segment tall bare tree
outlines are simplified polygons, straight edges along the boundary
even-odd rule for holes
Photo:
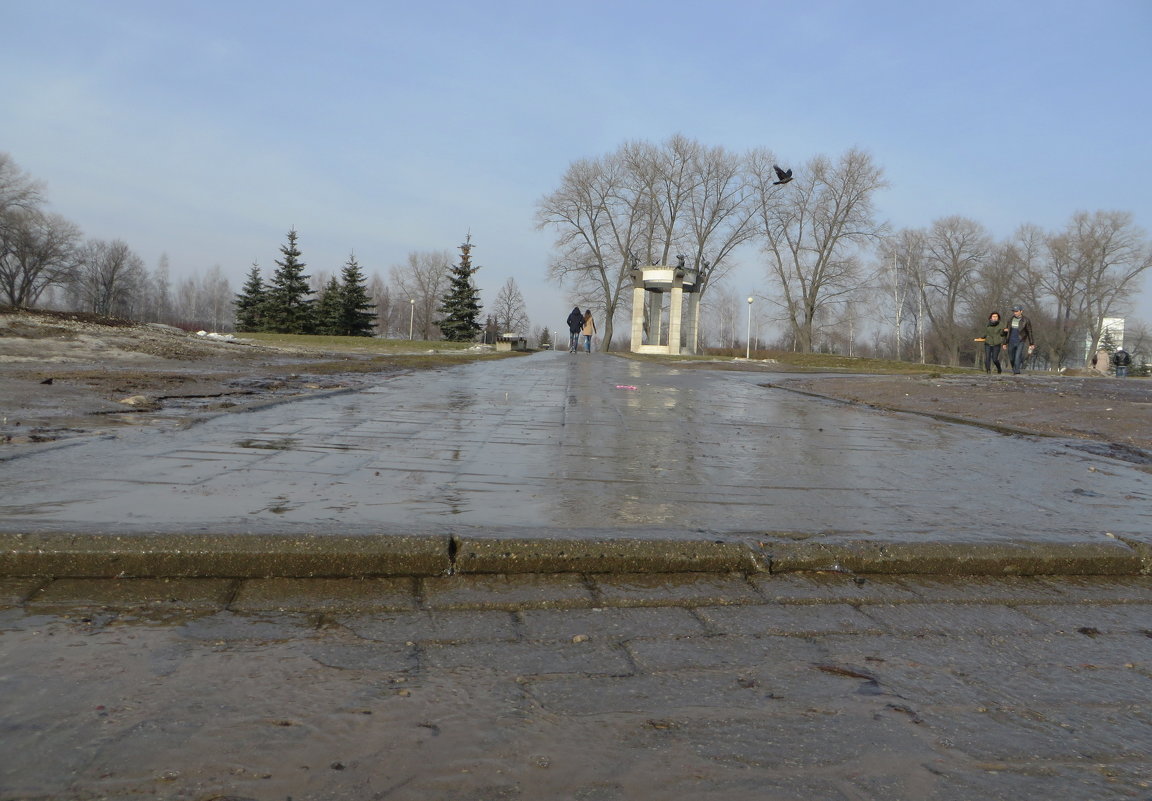
[[[0,294],[0,298],[12,305],[34,305],[48,287],[58,286],[70,279],[80,235],[77,226],[58,215],[48,213],[43,209],[44,199],[42,184],[23,171],[7,153],[0,152]]]
[[[438,307],[447,285],[454,258],[450,250],[435,251],[415,251],[408,254],[405,265],[390,267],[390,279],[395,291],[395,303],[402,308],[401,314],[404,318],[402,330],[406,336],[410,324],[415,336],[425,340],[434,339],[439,333],[436,324]]]
[[[0,298],[14,306],[34,306],[47,288],[67,284],[74,275],[81,236],[78,226],[58,215],[46,213],[38,208],[29,210],[19,207],[13,207],[0,212]]]
[[[883,334],[877,341],[889,349],[893,357],[899,360],[914,352],[920,360],[924,361],[924,338],[923,334],[925,269],[924,271],[925,233],[918,229],[902,229],[881,241],[877,254],[877,265],[872,283],[880,292],[880,297],[886,299],[877,305],[876,319]],[[905,322],[910,320],[912,324],[912,348],[905,349]]]
[[[813,348],[815,324],[824,307],[843,302],[861,283],[860,259],[863,248],[879,237],[884,226],[876,220],[872,196],[887,185],[881,170],[867,153],[853,148],[834,162],[820,155],[810,160],[786,187],[789,191],[777,193],[767,162],[760,163],[754,173],[760,228],[770,277],[778,283],[791,332],[799,350],[809,353]]]
[[[18,166],[8,153],[0,152],[0,212],[16,209],[27,211],[32,211],[40,208],[44,202],[43,185],[35,180]]]
[[[81,249],[76,279],[70,287],[71,293],[82,308],[95,313],[105,315],[130,315],[135,297],[143,290],[146,273],[143,261],[121,240],[91,240]]]
[[[925,279],[922,290],[925,298],[925,309],[930,320],[938,351],[950,366],[959,366],[961,348],[972,339],[971,332],[978,324],[972,304],[980,269],[987,264],[993,245],[990,235],[979,222],[959,216],[950,216],[933,221],[925,235]]]
[[[1062,231],[1049,238],[1048,245],[1048,265],[1040,273],[1040,281],[1055,305],[1058,333],[1053,344],[1052,361],[1059,365],[1069,359],[1076,362],[1083,344],[1077,340],[1085,334],[1091,343],[1090,351],[1098,347],[1103,331],[1103,318],[1119,314],[1127,307],[1128,295],[1137,286],[1139,277],[1152,266],[1152,248],[1143,229],[1135,225],[1131,213],[1117,211],[1077,212]]]
[[[401,329],[399,304],[395,303],[390,287],[386,284],[377,272],[373,272],[366,285],[368,294],[375,304],[375,326],[379,336],[385,337],[398,336]],[[407,335],[407,319],[405,316],[403,331]],[[406,314],[408,309],[401,310]]]
[[[530,322],[526,312],[523,295],[519,289],[514,278],[509,277],[496,296],[490,312],[500,333],[518,333],[526,337],[530,331]]]
[[[537,227],[554,229],[558,251],[550,267],[551,276],[571,285],[580,304],[604,311],[603,349],[610,347],[615,313],[630,300],[633,267],[679,263],[697,271],[698,298],[731,267],[731,254],[755,232],[752,198],[742,158],[719,148],[709,148],[678,134],[658,145],[643,141],[627,143],[608,156],[574,162],[562,178],[561,187],[538,202]]]
[[[166,253],[161,253],[157,265],[150,273],[147,288],[147,299],[142,319],[169,324],[174,323],[171,292],[171,276],[169,259]]]
[[[580,305],[594,308],[604,313],[601,350],[609,349],[613,335],[613,323],[625,288],[631,286],[631,270],[638,260],[637,249],[647,251],[645,235],[651,220],[651,194],[638,187],[625,155],[618,152],[609,156],[573,162],[563,177],[559,188],[538,202],[537,222],[538,228],[551,227],[556,231],[555,245],[559,250],[549,268],[550,275],[564,283],[570,283]]]

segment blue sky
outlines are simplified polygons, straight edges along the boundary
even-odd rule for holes
[[[0,149],[47,186],[52,208],[80,225],[89,237],[125,239],[153,268],[165,252],[176,277],[220,265],[237,290],[253,259],[269,274],[288,228],[295,226],[309,271],[335,273],[353,250],[365,271],[386,274],[413,250],[454,250],[470,229],[483,299],[489,303],[509,276],[517,278],[534,325],[560,327],[571,301],[545,277],[552,236],[534,229],[535,202],[556,187],[572,160],[611,152],[630,139],[662,141],[675,132],[735,151],[768,146],[789,165],[859,147],[870,152],[892,185],[877,198],[881,213],[895,227],[922,226],[951,213],[972,217],[1003,237],[1025,221],[1056,230],[1078,210],[1126,210],[1152,235],[1152,102],[1152,1],[1073,2],[676,2],[283,2],[95,2],[0,0]],[[768,291],[765,272],[750,253],[730,285],[740,293]],[[1134,315],[1152,323],[1151,275]]]

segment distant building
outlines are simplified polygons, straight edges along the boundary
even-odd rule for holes
[[[1100,342],[1101,346],[1106,340],[1111,346],[1112,350],[1118,349],[1124,346],[1125,318],[1113,317],[1106,317],[1102,319]],[[1098,343],[1093,341],[1091,332],[1086,333],[1084,352],[1085,356],[1085,362],[1089,361]]]

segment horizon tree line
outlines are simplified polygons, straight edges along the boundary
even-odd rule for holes
[[[1005,313],[1015,301],[1028,306],[1041,348],[1053,364],[1073,363],[1083,356],[1084,341],[1099,344],[1103,319],[1125,313],[1143,275],[1152,265],[1152,243],[1127,211],[1076,212],[1062,229],[1051,233],[1025,223],[1007,241],[997,242],[980,222],[957,216],[943,217],[924,229],[892,229],[876,215],[875,195],[889,185],[869,153],[853,148],[834,159],[820,154],[793,168],[794,178],[784,183],[775,169],[781,162],[767,147],[738,154],[676,135],[659,144],[642,141],[625,143],[609,154],[573,161],[555,189],[537,202],[536,227],[553,231],[555,250],[548,271],[581,307],[592,307],[605,317],[603,349],[610,349],[615,317],[629,311],[631,271],[636,264],[671,264],[675,254],[700,273],[701,304],[709,318],[700,327],[704,339],[730,344],[746,336],[738,324],[744,315],[743,297],[715,289],[730,273],[738,256],[759,262],[773,292],[756,298],[757,322],[784,326],[778,345],[799,351],[854,350],[857,333],[871,328],[884,334],[873,349],[889,348],[896,357],[959,364],[973,357],[972,334],[995,306]]]

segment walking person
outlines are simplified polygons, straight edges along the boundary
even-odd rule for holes
[[[1007,322],[1007,346],[1010,365],[1015,376],[1021,373],[1026,355],[1030,355],[1035,349],[1030,319],[1023,315],[1023,311],[1021,305],[1015,305],[1012,310],[1012,315]]]
[[[591,344],[593,335],[597,333],[596,326],[590,309],[584,311],[584,313],[581,331],[584,337],[584,346],[587,353],[591,353]]]
[[[989,316],[982,336],[977,337],[974,341],[983,342],[984,350],[984,371],[989,374],[994,364],[997,374],[1001,374],[1000,354],[1006,342],[1005,327],[1001,320],[1000,312],[992,311]]]
[[[1131,363],[1131,357],[1122,347],[1117,349],[1111,357],[1111,361],[1115,369],[1115,374],[1117,378],[1126,378],[1128,374],[1128,370]]]
[[[578,307],[574,307],[568,316],[566,321],[569,327],[570,335],[569,352],[573,353],[577,352],[580,334],[584,321],[584,317],[581,313]]]

